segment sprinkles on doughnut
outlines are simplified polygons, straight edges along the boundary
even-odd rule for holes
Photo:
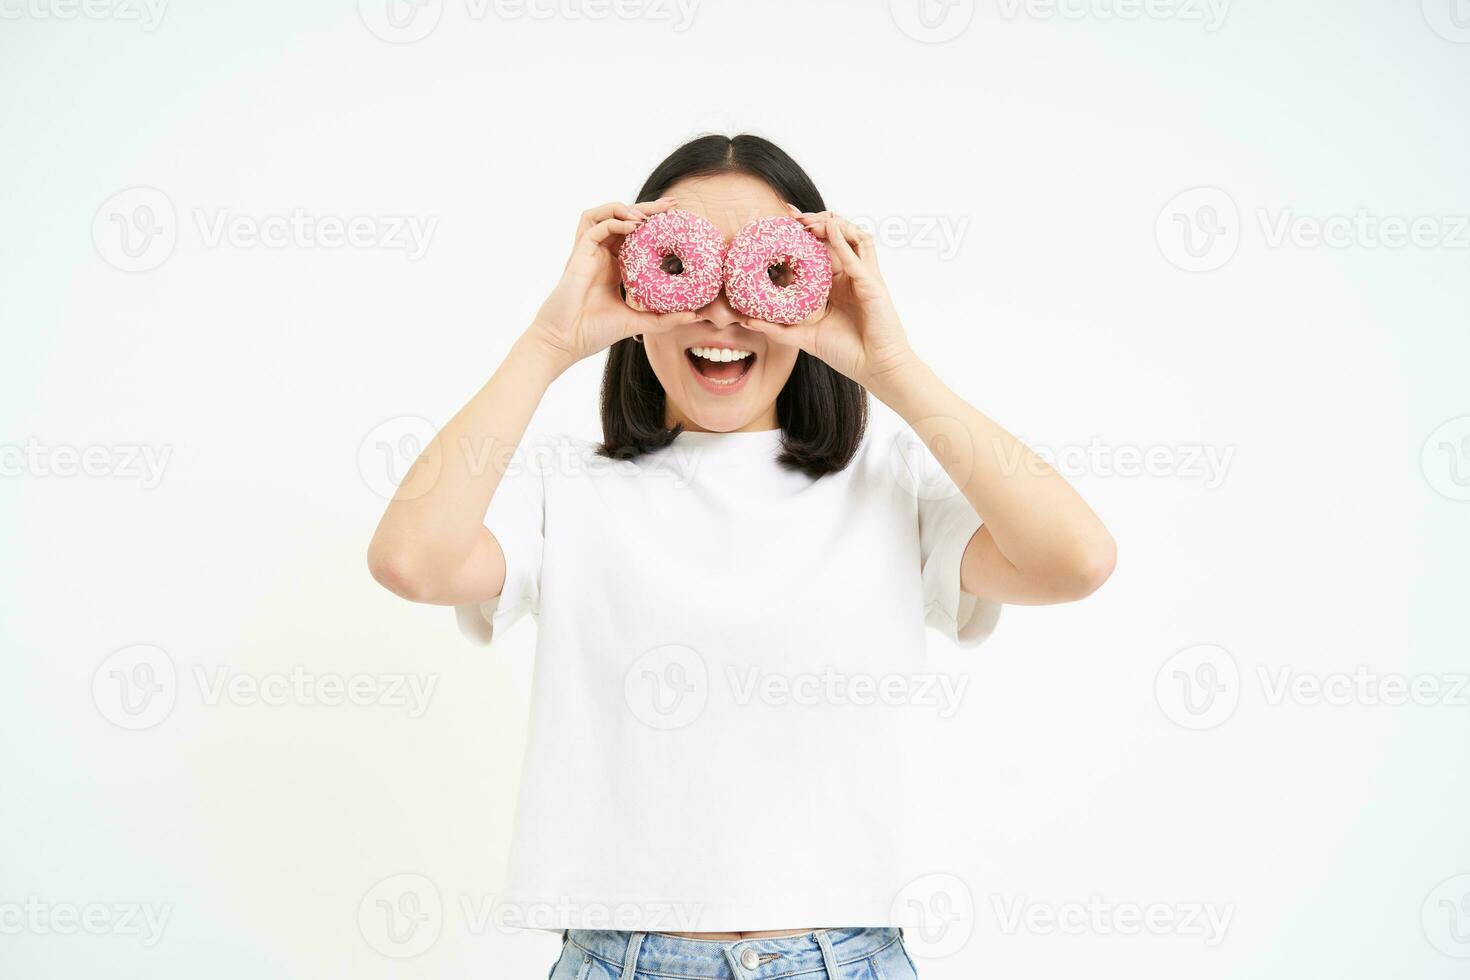
[[[723,235],[715,225],[700,216],[681,210],[671,210],[652,215],[622,242],[619,252],[622,280],[630,296],[646,309],[661,313],[692,311],[707,305],[718,295],[723,281],[722,261],[725,250]]]
[[[822,307],[826,300],[832,284],[831,264],[827,247],[794,218],[770,215],[747,225],[734,239],[724,257],[725,292],[731,305],[746,315],[787,326],[802,321]],[[771,273],[784,267],[787,281],[777,283]]]

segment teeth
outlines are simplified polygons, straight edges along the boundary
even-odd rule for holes
[[[725,362],[742,360],[752,355],[751,351],[738,349],[710,347],[693,347],[689,349],[695,356],[715,362]]]

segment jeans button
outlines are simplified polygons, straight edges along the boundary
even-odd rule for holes
[[[760,955],[752,948],[748,947],[742,951],[739,959],[742,966],[748,970],[754,970],[758,968],[760,964]]]

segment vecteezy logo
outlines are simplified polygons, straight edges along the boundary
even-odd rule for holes
[[[427,37],[439,24],[443,11],[443,0],[358,0],[359,16],[369,31],[382,40],[392,43],[412,43]]]
[[[167,718],[175,706],[178,690],[177,671],[171,658],[163,649],[147,644],[138,644],[118,650],[106,657],[94,673],[92,681],[92,698],[100,713],[110,722],[128,730],[142,730],[156,726]]]
[[[416,957],[431,948],[441,935],[443,924],[443,904],[437,885],[421,874],[403,873],[389,876],[376,884],[364,896],[358,909],[358,922],[361,935],[370,947],[383,956],[398,959]]]
[[[1434,948],[1447,956],[1470,960],[1470,874],[1460,874],[1444,880],[1427,895],[1421,908],[1421,922],[1425,936]]]
[[[415,416],[399,416],[380,423],[362,441],[358,450],[358,468],[364,483],[375,493],[384,499],[392,499],[402,486],[403,498],[415,499],[433,487],[442,468],[442,460],[438,454],[429,455],[417,470],[413,469],[415,462],[430,444],[436,432],[435,426],[426,419]],[[411,472],[413,482],[405,483]]]
[[[174,206],[166,194],[156,188],[140,186],[124,190],[107,199],[94,214],[92,233],[94,245],[100,255],[107,263],[124,272],[141,272],[157,268],[169,258],[177,244],[178,222]]]
[[[904,925],[906,945],[914,955],[926,958],[943,958],[959,952],[969,941],[975,929],[975,908],[972,894],[964,881],[953,874],[935,873],[916,879],[904,887],[891,905],[890,920]]]
[[[1204,730],[1220,726],[1232,716],[1239,702],[1241,684],[1238,666],[1233,656],[1221,646],[1202,644],[1178,651],[1162,665],[1155,678],[1155,698],[1162,712],[1174,723],[1191,730]]]
[[[975,0],[890,0],[890,11],[893,21],[904,34],[922,43],[941,43],[956,38],[968,28],[975,14]]]
[[[1224,190],[1214,187],[1197,187],[1178,194],[1165,205],[1156,219],[1155,234],[1160,253],[1176,267],[1188,272],[1206,272],[1221,268],[1233,258],[1240,244],[1242,227],[1239,210],[1233,198]]]
[[[1421,0],[1421,7],[1425,20],[1434,32],[1445,39],[1455,43],[1470,43],[1470,0]]]
[[[920,421],[894,438],[889,448],[889,468],[896,482],[908,493],[920,499],[935,500],[945,499],[958,493],[958,482],[968,478],[969,469],[973,464],[973,455],[964,451],[972,448],[969,432],[957,419],[935,416]]]
[[[703,712],[709,698],[709,683],[707,666],[696,651],[685,646],[673,644],[654,648],[641,655],[629,666],[624,679],[625,700],[635,717],[656,730],[671,730],[682,728],[694,722]]]
[[[1421,469],[1430,487],[1446,498],[1457,501],[1470,501],[1470,415],[1448,420],[1436,428],[1427,439],[1421,451]]]

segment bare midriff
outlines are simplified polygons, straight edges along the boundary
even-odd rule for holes
[[[687,933],[671,932],[658,934],[680,938],[707,941],[737,941],[753,939],[774,938],[783,938],[802,935],[816,931],[815,929],[802,929],[800,930],[784,930],[764,931]]]

